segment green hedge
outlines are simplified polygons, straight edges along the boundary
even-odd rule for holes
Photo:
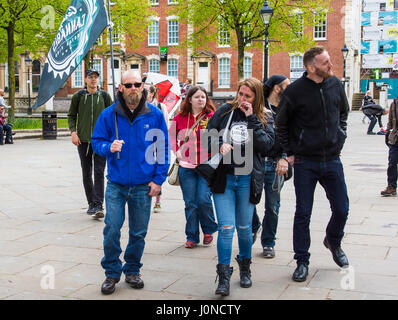
[[[15,118],[14,125],[13,123],[13,128],[14,130],[19,129],[41,129],[42,127],[42,119],[36,118]],[[68,128],[68,123],[67,119],[57,119],[57,128]]]

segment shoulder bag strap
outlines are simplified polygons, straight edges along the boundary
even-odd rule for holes
[[[181,145],[179,149],[180,150],[182,151],[182,149],[186,142],[188,141],[189,137],[193,130],[197,125],[203,118],[206,114],[203,114],[202,116],[198,118],[198,119],[189,130],[187,130],[184,140],[184,141]],[[178,160],[176,157],[176,161],[178,164]]]
[[[197,120],[189,130],[187,130],[184,140],[183,144],[179,147],[181,148],[188,140],[190,135],[194,129],[203,118],[206,114],[203,114],[202,116],[197,119]]]
[[[233,109],[228,120],[223,136],[223,142],[229,142],[227,141],[228,139],[229,127],[231,122],[234,111]]]

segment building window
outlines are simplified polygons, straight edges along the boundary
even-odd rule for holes
[[[112,44],[117,44],[121,43],[119,41],[119,35],[117,31],[114,31],[112,34]]]
[[[41,64],[40,60],[34,60],[32,64],[32,86],[32,92],[37,92],[39,91],[40,81],[41,68]]]
[[[159,43],[159,21],[153,21],[149,24],[148,31],[148,45],[151,46],[156,45],[156,47]]]
[[[15,71],[15,92],[19,92],[19,72],[18,61],[14,61]]]
[[[171,45],[178,45],[179,35],[179,28],[178,21],[173,20],[169,20],[171,21],[168,21],[168,44]]]
[[[149,60],[149,72],[158,73],[160,72],[159,60],[154,59],[150,59],[152,60]]]
[[[314,40],[326,40],[327,36],[327,14],[323,12],[321,13],[319,13],[315,14],[315,18],[314,35]]]
[[[244,78],[251,78],[252,76],[252,58],[250,57],[244,57],[243,69],[244,73]]]
[[[102,34],[101,34],[96,41],[96,43],[98,46],[102,46],[103,42],[102,38]]]
[[[150,4],[153,5],[159,5],[159,0],[150,0]]]
[[[100,59],[94,59],[93,62],[92,68],[97,71],[98,71],[99,75],[99,81],[98,83],[101,88],[102,86],[102,60]]]
[[[293,55],[291,56],[290,57],[290,79],[292,82],[300,78],[305,70],[303,63],[303,56],[301,55]]]
[[[167,62],[167,72],[168,76],[174,77],[178,79],[178,60],[176,59],[169,59]]]
[[[73,79],[72,77],[73,83],[73,87],[80,88],[84,86],[83,72],[83,65],[84,59],[78,66],[73,73]]]
[[[219,87],[228,88],[230,87],[230,59],[228,58],[220,58],[219,60],[218,73],[218,77],[219,83],[218,85]]]
[[[298,11],[297,10],[294,14],[294,19],[296,20],[295,22],[294,29],[293,31],[296,37],[303,37],[304,33],[304,18],[302,13]]]
[[[291,69],[302,69],[303,67],[303,56],[297,55],[290,57],[290,65]]]
[[[252,44],[250,40],[252,25],[251,23],[250,23],[243,26],[243,33],[244,41],[246,42],[246,46],[250,46]]]
[[[168,0],[168,3],[169,5],[174,4],[178,4],[178,1],[176,0]]]
[[[229,47],[230,45],[230,31],[228,27],[224,21],[222,20],[219,21],[218,38],[218,46],[221,47]]]

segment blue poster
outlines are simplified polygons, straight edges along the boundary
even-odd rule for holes
[[[367,91],[367,87],[368,81],[372,81],[380,84],[385,83],[389,84],[388,85],[388,99],[393,99],[398,97],[398,87],[397,89],[398,83],[398,79],[376,79],[378,80],[372,79],[361,79],[360,83],[362,92],[366,92]]]
[[[398,24],[398,20],[397,11],[392,11],[384,12],[386,11],[381,11],[379,12],[378,25],[383,25]]]
[[[379,42],[378,40],[379,52],[379,53],[383,52],[384,53],[396,53],[397,51],[397,40],[380,40]],[[381,52],[381,47],[383,47],[383,49]]]
[[[361,54],[369,54],[370,52],[370,42],[368,41],[362,41],[361,44]]]
[[[361,22],[361,26],[370,26],[371,24],[371,12],[362,12]]]

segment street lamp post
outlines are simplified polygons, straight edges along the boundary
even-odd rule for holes
[[[268,75],[268,43],[269,45],[268,36],[268,28],[273,14],[273,10],[268,4],[267,0],[265,0],[263,6],[260,11],[259,13],[262,21],[265,27],[265,34],[264,55],[264,77],[263,82],[267,81]]]
[[[28,115],[32,115],[31,97],[30,94],[31,88],[30,73],[30,69],[33,60],[27,55],[25,59],[25,61],[28,71],[28,78],[27,82],[28,86],[28,108],[27,113]]]
[[[346,61],[349,51],[349,50],[346,46],[346,44],[344,44],[344,46],[341,50],[343,57],[343,77],[342,82],[345,89],[346,77]]]

